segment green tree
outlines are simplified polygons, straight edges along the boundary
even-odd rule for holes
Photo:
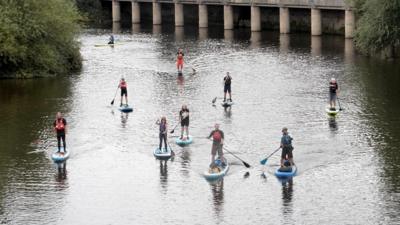
[[[387,52],[389,57],[394,50],[400,46],[400,0],[353,0],[359,18],[356,31],[355,42],[358,49],[365,54],[372,55]]]
[[[71,71],[75,71],[81,69],[81,58],[79,50],[79,44],[76,39],[79,29],[77,22],[80,17],[73,0],[0,0],[0,78],[5,76],[30,77],[61,74],[65,74]]]

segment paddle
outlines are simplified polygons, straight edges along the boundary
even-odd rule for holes
[[[113,100],[111,101],[111,105],[115,104],[114,103],[114,101],[116,97],[119,87],[120,86],[118,86],[115,93]]]
[[[341,107],[340,101],[338,96],[337,98],[340,112],[341,111],[345,110]]]
[[[225,147],[223,147],[225,151],[226,151],[232,155],[236,158],[240,160],[246,168],[250,168],[251,166],[246,162],[231,152]]]
[[[269,158],[278,151],[281,147],[280,147],[277,149],[264,159],[260,161],[260,164],[265,165],[267,162],[268,158]]]
[[[171,134],[175,132],[174,131],[179,124],[180,124],[182,120],[186,118],[188,116],[186,116],[180,120],[174,127],[170,132]]]

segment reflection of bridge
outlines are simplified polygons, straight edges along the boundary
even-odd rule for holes
[[[112,1],[112,18],[113,22],[119,22],[121,19],[121,4],[131,3],[132,24],[141,23],[141,8],[151,6],[152,23],[159,26],[162,22],[162,16],[165,4],[173,4],[174,6],[171,13],[174,17],[175,26],[184,26],[184,17],[191,16],[192,10],[185,15],[184,6],[190,5],[196,8],[199,29],[208,27],[210,11],[215,9],[215,7],[221,7],[216,14],[223,19],[224,29],[228,30],[233,29],[238,22],[238,19],[244,11],[248,10],[250,15],[249,20],[251,31],[256,32],[261,30],[263,24],[269,24],[267,19],[274,20],[271,16],[276,14],[276,19],[277,26],[281,33],[285,34],[291,32],[291,25],[295,30],[299,20],[305,22],[305,26],[309,28],[311,35],[318,36],[325,32],[326,30],[335,33],[344,33],[345,38],[353,38],[354,35],[355,21],[354,13],[349,5],[345,4],[345,0],[103,0],[104,2]]]

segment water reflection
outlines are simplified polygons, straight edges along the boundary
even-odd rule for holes
[[[232,30],[224,30],[224,39],[227,41],[233,41],[234,37],[234,31]]]
[[[160,25],[153,25],[152,29],[152,33],[157,35],[160,34],[161,34],[162,28],[162,26]]]
[[[126,127],[129,115],[129,113],[121,113],[121,117],[120,115],[121,119],[121,124],[122,128],[125,128]]]
[[[202,41],[207,39],[208,37],[208,28],[199,28],[199,40]]]
[[[280,180],[282,185],[282,211],[283,217],[285,220],[285,222],[289,222],[287,220],[293,221],[291,217],[293,213],[293,201],[292,203],[293,195],[293,178],[287,178],[289,179],[284,179]]]
[[[329,117],[328,120],[329,127],[331,131],[336,131],[338,130],[338,126],[336,120],[336,118],[334,117]]]
[[[312,36],[311,39],[311,55],[313,56],[317,56],[321,55],[322,41],[322,40],[321,36]]]
[[[184,27],[175,27],[175,41],[180,42],[182,42],[184,39]]]
[[[132,33],[140,33],[141,31],[141,25],[139,24],[132,24]]]
[[[190,151],[189,151],[186,149],[182,149],[181,158],[182,159],[181,164],[182,167],[181,171],[183,176],[188,178],[189,177],[190,167],[190,161],[191,163],[190,155],[191,157]]]
[[[251,42],[250,47],[253,48],[259,48],[261,43],[261,32],[251,32],[251,36],[250,40]]]
[[[346,63],[353,63],[355,55],[355,52],[353,39],[345,39],[344,50],[344,59]]]
[[[210,182],[211,192],[212,190],[213,204],[214,208],[215,218],[220,218],[222,213],[223,213],[224,195],[223,189],[224,187],[224,180],[223,178],[219,180],[214,182]]]
[[[121,33],[121,23],[119,22],[113,22],[112,27],[112,31],[114,34],[118,34]]]
[[[230,107],[224,107],[224,116],[227,118],[231,118],[232,114],[231,108],[233,107],[228,106]]]
[[[65,180],[67,179],[67,163],[66,161],[61,163],[56,163],[57,169],[56,181],[60,184],[63,185],[65,184]]]
[[[280,34],[280,39],[279,37],[280,45],[280,53],[287,53],[289,51],[290,45],[290,35],[286,34]]]
[[[168,160],[159,160],[160,164],[160,183],[161,187],[165,190],[167,190],[168,184],[168,168],[167,164]]]

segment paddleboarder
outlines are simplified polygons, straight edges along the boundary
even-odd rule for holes
[[[57,136],[58,150],[57,152],[60,152],[61,148],[61,139],[63,143],[64,152],[67,152],[66,148],[66,144],[65,137],[67,130],[67,123],[65,119],[63,117],[61,113],[62,112],[57,112],[56,117],[56,118],[53,124],[54,130]]]
[[[110,45],[114,44],[114,42],[115,40],[113,35],[110,35],[109,41],[108,44]]]
[[[339,91],[339,88],[337,82],[335,78],[331,78],[330,82],[329,83],[329,90],[330,108],[331,110],[335,110],[336,108],[336,103],[337,95]]]
[[[181,122],[181,134],[180,139],[183,140],[183,136],[185,130],[186,132],[186,139],[189,139],[189,133],[188,129],[189,123],[189,110],[186,105],[182,105],[182,107],[179,113],[179,119]]]
[[[229,99],[232,103],[231,92],[231,83],[232,79],[229,72],[227,72],[226,75],[223,80],[224,82],[224,103],[226,100],[226,95],[228,92],[229,96]]]
[[[219,124],[216,123],[214,126],[215,129],[212,131],[208,137],[209,138],[211,138],[212,136],[213,142],[211,152],[211,162],[210,167],[212,168],[215,162],[215,157],[218,152],[218,157],[224,165],[225,163],[223,155],[223,149],[224,137],[224,133],[223,131],[219,129]]]
[[[164,142],[165,150],[166,153],[168,148],[167,143],[167,121],[165,116],[162,116],[161,118],[161,122],[160,120],[157,120],[156,124],[159,125],[159,148],[162,153],[162,142]]]
[[[285,126],[282,130],[282,134],[281,143],[280,147],[282,148],[281,161],[281,167],[285,167],[284,161],[285,162],[287,159],[290,163],[290,167],[291,166],[295,165],[293,160],[293,156],[292,152],[294,148],[293,149],[292,142],[293,138],[289,135],[288,130]]]
[[[183,69],[184,58],[184,54],[182,49],[179,49],[177,53],[177,66],[178,72],[180,72],[181,73]]]
[[[123,98],[125,95],[125,99],[126,105],[128,105],[128,101],[127,96],[128,96],[127,91],[127,81],[126,83],[125,78],[121,78],[120,82],[118,87],[121,89],[121,96],[120,105],[122,108],[123,102]]]

